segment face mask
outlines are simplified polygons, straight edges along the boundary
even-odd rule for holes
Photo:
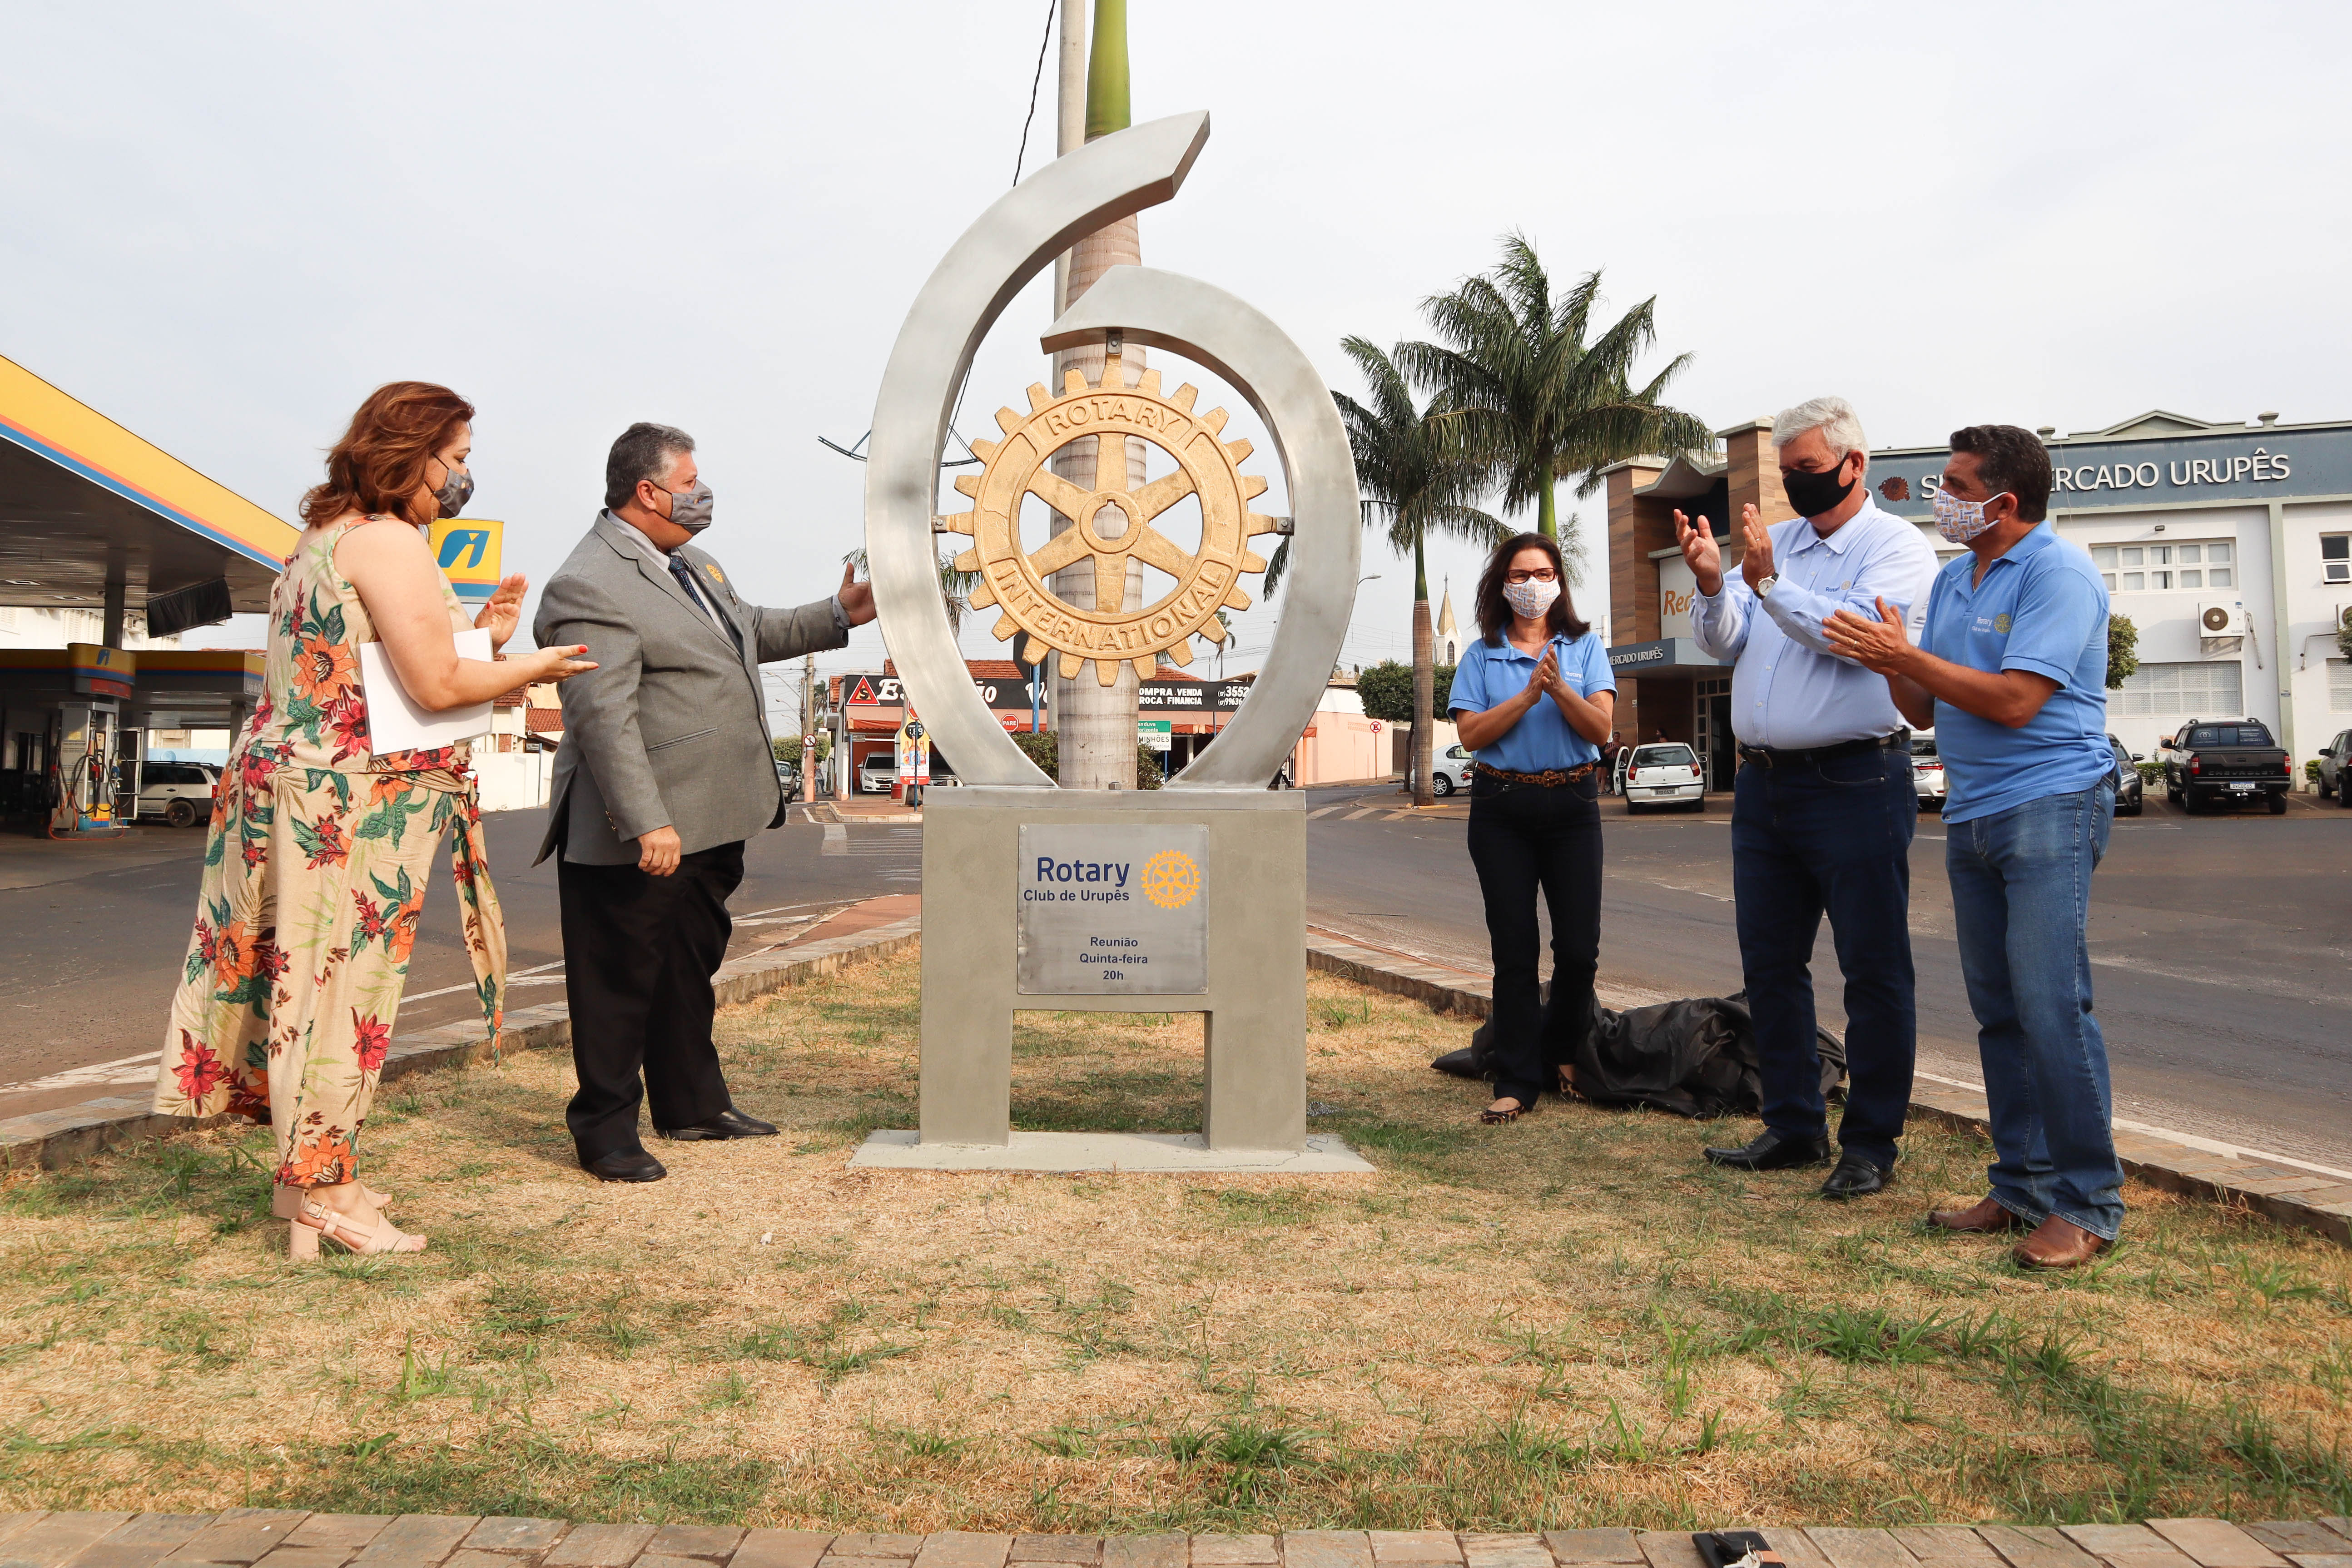
[[[438,517],[445,520],[458,517],[474,490],[474,482],[469,470],[451,467],[445,462],[446,478],[434,494],[438,509]]]
[[[1932,506],[1938,534],[1948,542],[1965,544],[1994,525],[1985,515],[1986,502],[1969,501],[1957,497],[1948,489],[1938,489],[1933,500]]]
[[[1506,599],[1519,616],[1531,619],[1541,618],[1559,597],[1560,588],[1557,581],[1530,580],[1523,583],[1507,583],[1503,589]]]
[[[691,489],[682,492],[669,492],[670,510],[667,519],[672,524],[691,533],[699,533],[712,523],[715,500],[714,493],[707,484],[699,481]]]
[[[1809,519],[1823,515],[1843,503],[1853,489],[1853,481],[1841,479],[1845,464],[1842,458],[1836,467],[1827,472],[1814,473],[1799,470],[1782,470],[1784,490],[1791,506],[1799,515]]]

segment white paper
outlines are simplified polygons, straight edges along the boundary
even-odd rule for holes
[[[419,707],[402,685],[382,642],[366,642],[358,647],[363,696],[368,710],[371,752],[378,754],[402,751],[438,749],[472,740],[490,730],[493,701],[438,711]],[[493,656],[488,628],[472,628],[454,634],[457,658],[488,662]]]

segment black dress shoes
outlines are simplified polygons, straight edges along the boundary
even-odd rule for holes
[[[604,1182],[648,1183],[663,1179],[667,1173],[661,1163],[644,1150],[638,1149],[609,1152],[593,1161],[583,1161],[583,1168]]]
[[[703,1123],[673,1129],[655,1128],[658,1136],[676,1141],[721,1140],[776,1136],[779,1130],[774,1125],[751,1118],[731,1107]]]
[[[1827,1199],[1849,1199],[1871,1195],[1883,1190],[1891,1181],[1892,1172],[1852,1152],[1846,1152],[1821,1188],[1822,1196]]]
[[[1827,1137],[1793,1137],[1768,1129],[1749,1143],[1738,1148],[1706,1148],[1705,1157],[1714,1164],[1742,1170],[1762,1172],[1828,1163],[1832,1155]]]

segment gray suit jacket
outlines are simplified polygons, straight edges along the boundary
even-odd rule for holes
[[[559,686],[565,727],[553,773],[549,826],[538,860],[562,846],[563,859],[594,866],[635,863],[637,837],[663,826],[675,827],[686,854],[743,839],[782,820],[784,807],[772,751],[759,665],[845,646],[829,598],[791,610],[748,605],[712,558],[689,545],[679,550],[709,603],[743,633],[741,654],[668,574],[650,562],[606,511],[545,585],[533,629],[540,647],[583,644],[599,668]]]

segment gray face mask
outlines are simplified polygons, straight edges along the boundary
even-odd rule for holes
[[[439,518],[445,520],[457,518],[469,500],[474,489],[474,481],[469,469],[452,468],[445,464],[446,476],[444,483],[436,492]]]
[[[707,483],[698,481],[692,489],[682,492],[669,492],[670,509],[667,521],[690,533],[698,533],[708,528],[713,520],[714,494]]]

